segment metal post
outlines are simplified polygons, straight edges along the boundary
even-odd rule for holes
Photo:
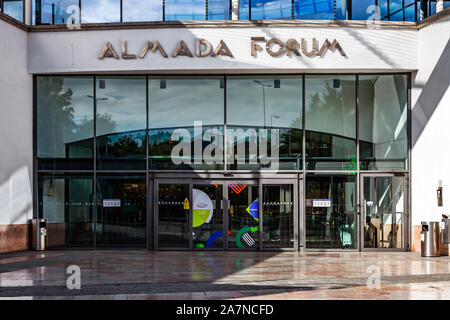
[[[27,25],[32,25],[32,0],[25,0],[24,3],[24,23]]]

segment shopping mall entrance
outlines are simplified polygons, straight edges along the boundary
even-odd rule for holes
[[[155,179],[154,184],[154,211],[155,215],[154,234],[155,249],[164,250],[170,249],[181,250],[266,250],[288,249],[297,250],[299,243],[299,187],[302,183],[302,179],[229,179],[225,180],[167,179]]]

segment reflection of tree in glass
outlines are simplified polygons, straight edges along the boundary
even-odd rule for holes
[[[139,143],[131,137],[127,135],[121,137],[116,141],[112,144],[112,153],[113,151],[115,157],[128,157],[134,155],[144,155],[145,153],[145,144]]]
[[[101,131],[104,132],[114,133],[116,130],[116,122],[112,119],[112,115],[106,112],[102,114],[98,113],[96,117],[97,124],[96,122],[96,124],[97,128],[101,128]],[[84,118],[78,126],[78,132],[82,134],[83,133],[91,131],[92,133],[93,127],[93,120],[89,118],[88,120],[86,116]]]
[[[63,93],[64,79],[62,78],[41,77],[37,83],[39,116],[39,139],[40,143],[39,148],[39,153],[44,155],[53,156],[64,156],[65,152],[64,137],[73,136],[73,132],[76,131],[77,127],[74,121],[74,111],[71,100],[73,93],[70,88]]]
[[[68,152],[74,157],[79,157],[82,153],[84,157],[93,155],[90,147],[86,148],[86,139],[92,139],[93,135],[93,119],[85,115],[83,119],[77,123],[75,116],[77,106],[73,104],[74,90],[71,88],[65,89],[64,77],[41,77],[37,83],[37,101],[39,110],[38,114],[39,130],[39,154],[44,156],[55,157],[66,157],[66,145],[70,146],[71,151],[78,145],[84,151],[75,156],[73,151]],[[111,114],[104,113],[97,115],[97,124],[113,132],[116,126],[115,122],[111,120]],[[93,110],[93,102],[91,106]]]

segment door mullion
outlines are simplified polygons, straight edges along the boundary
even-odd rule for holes
[[[189,226],[188,231],[189,229],[189,249],[192,250],[193,250],[193,220],[192,222],[193,216],[193,181],[189,182],[189,215],[188,220]]]

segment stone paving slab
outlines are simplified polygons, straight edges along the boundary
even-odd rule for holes
[[[7,299],[212,299],[421,299],[450,299],[450,257],[424,258],[415,253],[361,253],[357,252],[331,253],[267,252],[156,252],[144,250],[51,250],[44,253],[28,252],[9,254],[0,254],[0,299]],[[81,290],[69,290],[66,285],[68,275],[65,270],[71,265],[78,265],[81,271]],[[368,280],[375,269],[381,274],[378,288],[368,287]]]

